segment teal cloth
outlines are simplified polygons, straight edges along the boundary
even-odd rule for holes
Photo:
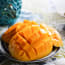
[[[0,26],[5,25],[11,25],[15,23],[17,18],[19,17],[21,10],[22,4],[22,0],[0,0]]]

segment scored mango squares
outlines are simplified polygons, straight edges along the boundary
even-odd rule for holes
[[[43,25],[41,24],[37,24],[36,22],[32,21],[24,20],[24,22],[20,23],[20,22],[16,24],[15,24],[12,26],[3,34],[2,39],[3,41],[9,44],[9,46],[8,46],[10,54],[15,58],[22,61],[30,61],[39,59],[46,56],[52,52],[53,48],[53,46],[57,47],[61,47],[63,44],[61,38],[59,34],[55,29],[44,24]]]

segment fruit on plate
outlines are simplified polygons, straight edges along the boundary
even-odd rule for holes
[[[52,52],[53,48],[53,46],[58,47],[64,46],[63,45],[62,40],[59,33],[53,28],[48,26],[44,24],[43,25],[41,24],[37,24],[36,22],[32,21],[24,20],[24,22],[15,24],[8,29],[2,36],[2,39],[3,41],[8,43],[8,48],[11,55],[13,57],[16,59],[20,60],[21,61],[28,61],[37,60],[44,57],[48,55]]]

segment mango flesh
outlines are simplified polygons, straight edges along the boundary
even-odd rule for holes
[[[37,25],[37,23],[33,21],[32,22],[27,20],[24,20],[24,24],[21,22],[15,24],[10,27],[2,36],[2,40],[7,43],[9,43],[10,39],[18,32],[22,30],[24,28],[29,25],[34,25],[32,24]]]
[[[44,29],[45,28],[48,32],[52,38],[53,42],[53,44],[55,47],[59,47],[63,46],[63,43],[60,35],[57,31],[56,29],[55,31],[55,29],[44,24],[43,25],[39,25]]]
[[[9,46],[9,50],[12,56],[17,59],[23,61],[30,61],[39,59],[46,56],[52,51],[53,45],[51,41],[48,40],[51,40],[51,37],[48,37],[48,33],[43,33],[39,30],[41,29],[39,27],[38,30],[36,27],[36,25],[34,29],[34,27],[34,26],[27,26],[27,27],[23,29],[23,30],[19,32],[14,36],[13,37],[10,41]],[[17,47],[13,47],[17,45],[20,49],[19,51],[18,49],[18,52],[15,51]],[[35,29],[36,28],[37,30],[36,31]],[[17,54],[17,55],[16,56],[16,54]]]
[[[41,23],[40,25],[33,21],[32,22],[27,20],[23,20],[25,21],[22,23],[18,23],[12,26],[3,34],[2,39],[3,41],[9,44],[9,46],[8,46],[10,54],[15,58],[21,61],[30,61],[39,59],[46,56],[52,52],[53,46],[59,47],[63,46],[63,44],[61,38],[59,34],[55,29],[44,24],[42,25]]]

